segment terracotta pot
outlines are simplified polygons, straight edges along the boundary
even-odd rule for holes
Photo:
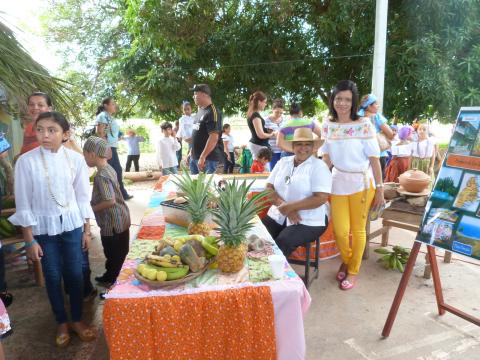
[[[425,173],[416,169],[407,171],[399,176],[399,180],[400,184],[406,191],[414,193],[419,193],[426,189],[431,183],[431,178]]]

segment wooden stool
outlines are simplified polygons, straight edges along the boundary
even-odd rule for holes
[[[312,262],[310,259],[311,244],[310,242],[304,245],[306,252],[305,260],[292,259],[288,259],[289,264],[304,265],[305,267],[305,272],[302,278],[307,289],[308,289],[310,285],[314,279],[318,278],[319,267],[320,247],[320,238],[317,238],[315,242],[316,246],[315,251],[315,258]],[[311,274],[310,267],[313,266],[313,274]]]

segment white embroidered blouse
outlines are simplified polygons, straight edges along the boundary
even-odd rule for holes
[[[52,236],[76,229],[84,224],[86,219],[94,219],[94,214],[90,205],[91,195],[88,168],[82,155],[61,145],[57,153],[38,147],[22,155],[17,161],[15,168],[15,193],[16,213],[8,219],[15,225],[25,227],[32,226],[33,235],[48,235]],[[47,168],[51,191],[50,193],[45,169],[41,154],[42,149]]]
[[[322,138],[325,141],[320,150],[323,154],[328,154],[333,165],[332,175],[333,179],[332,194],[339,195],[349,195],[362,191],[368,186],[375,183],[372,171],[370,165],[370,157],[380,157],[380,150],[376,136],[375,128],[366,117],[355,122],[347,123],[338,123],[325,120],[322,125]]]
[[[422,158],[430,158],[433,156],[435,148],[435,144],[436,144],[434,137],[430,137],[426,139],[421,141],[413,142],[411,146],[412,146],[412,150],[414,158],[415,157]]]

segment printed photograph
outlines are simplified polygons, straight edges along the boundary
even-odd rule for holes
[[[442,208],[431,208],[423,224],[419,240],[426,242],[430,244],[439,243],[440,246],[447,248],[451,242],[454,226],[459,216],[455,211]]]
[[[451,139],[450,144],[448,151],[455,154],[462,155],[469,155],[472,150],[473,144],[477,137],[478,130],[480,122],[478,116],[464,115],[458,122],[453,135]]]
[[[444,167],[442,167],[437,179],[436,183],[431,196],[431,199],[437,202],[442,202],[442,204],[448,204],[447,208],[452,204],[457,194],[458,189],[461,179],[463,171],[459,169]]]
[[[470,216],[463,216],[459,223],[459,224],[454,236],[454,240],[459,243],[467,246],[471,251],[471,256],[475,258],[480,259],[480,219],[476,217]]]
[[[465,172],[453,206],[460,209],[471,212],[477,212],[478,207],[480,203],[480,175]]]

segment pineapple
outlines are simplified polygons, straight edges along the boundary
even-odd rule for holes
[[[217,256],[218,268],[222,271],[228,273],[234,273],[239,271],[243,268],[247,250],[247,246],[245,243],[247,233],[253,226],[251,221],[259,211],[268,205],[263,201],[268,194],[264,192],[255,195],[249,199],[247,195],[253,182],[247,185],[247,181],[239,182],[235,179],[231,182],[227,183],[223,189],[218,189],[218,207],[212,210],[213,217],[218,227],[223,245],[220,246]]]
[[[207,206],[211,198],[211,195],[209,190],[214,176],[207,177],[204,173],[199,174],[197,178],[195,179],[190,176],[187,169],[182,169],[182,175],[177,177],[174,182],[178,187],[180,191],[184,193],[188,202],[185,210],[189,213],[192,221],[188,228],[188,234],[199,234],[204,236],[208,236],[211,230],[208,224],[204,222],[209,210]]]

